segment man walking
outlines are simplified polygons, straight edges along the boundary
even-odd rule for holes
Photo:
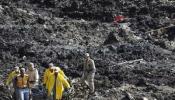
[[[32,100],[32,94],[33,96],[32,91],[32,90],[36,88],[38,86],[39,78],[38,70],[34,67],[34,63],[29,63],[29,67],[27,71],[26,70],[26,74],[27,74],[29,78],[29,82],[30,94],[30,100]]]
[[[23,68],[20,69],[20,74],[15,78],[16,88],[17,86],[16,91],[17,91],[16,95],[16,99],[19,100],[29,100],[29,93],[28,82],[29,80],[27,79],[29,79],[27,74],[25,74],[25,69]]]
[[[29,87],[32,88],[36,87],[38,85],[39,77],[38,70],[35,68],[33,63],[29,63],[29,67],[26,73],[29,77]]]
[[[61,100],[62,99],[62,95],[64,90],[64,88],[70,88],[70,85],[65,77],[61,74],[59,69],[57,68],[55,68],[54,71],[55,72],[51,74],[48,80],[49,84],[48,89],[48,94],[49,100]]]
[[[52,63],[51,63],[47,66],[49,67],[45,70],[43,80],[43,84],[46,90],[48,89],[48,84],[49,86],[48,81],[49,77],[53,72],[53,68],[54,68]]]
[[[94,82],[94,78],[96,70],[96,69],[95,65],[94,60],[91,59],[89,53],[86,53],[85,55],[85,59],[83,68],[83,72],[82,81],[88,85],[90,89],[90,93],[93,94],[94,94],[95,90]]]

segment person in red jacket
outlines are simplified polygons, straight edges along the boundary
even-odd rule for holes
[[[122,15],[114,15],[114,24],[117,24],[123,21],[124,21],[125,17]]]

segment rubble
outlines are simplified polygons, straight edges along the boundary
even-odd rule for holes
[[[28,62],[33,62],[38,66],[41,76],[43,71],[43,70],[47,63],[52,62],[63,69],[65,73],[72,81],[72,87],[65,97],[74,100],[80,100],[84,99],[93,100],[123,100],[127,99],[144,100],[173,100],[175,96],[175,81],[174,66],[175,68],[174,60],[175,50],[174,21],[173,17],[175,8],[174,3],[161,1],[149,0],[83,0],[85,1],[77,0],[26,0],[1,0],[0,3],[0,60],[0,82],[2,84],[10,70],[16,65],[24,66],[25,68]],[[80,83],[79,81],[82,74],[83,56],[85,52],[89,52],[95,62],[97,70],[95,78],[96,95],[92,96],[88,95],[88,87]],[[113,22],[113,14],[119,14],[120,12],[125,16],[129,17],[128,20],[130,23],[129,27],[131,32],[126,35],[117,32],[117,29]],[[0,100],[9,100],[11,99],[5,86],[0,86]],[[35,91],[36,93],[43,91],[39,89]],[[38,94],[38,98],[42,98],[40,94]]]

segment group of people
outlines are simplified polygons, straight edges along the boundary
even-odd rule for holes
[[[14,99],[19,100],[29,100],[31,97],[31,89],[36,87],[37,86],[38,86],[39,81],[39,77],[38,70],[35,68],[33,63],[29,63],[29,66],[26,72],[25,68],[20,68],[17,66],[16,65],[15,70],[10,73],[7,79],[5,84],[9,87],[9,91],[10,89],[14,97]]]
[[[29,63],[29,66],[26,72],[24,68],[15,67],[15,70],[10,73],[7,79],[5,84],[12,90],[13,88],[13,94],[16,100],[31,100],[33,95],[31,90],[34,88],[37,88],[38,85],[40,85],[39,82],[39,76],[37,68],[35,68],[34,63]],[[43,77],[42,84],[47,92],[47,100],[61,100],[62,98],[63,93],[64,89],[68,89],[70,88],[70,84],[68,81],[69,78],[64,74],[63,70],[56,66],[55,67],[53,63],[49,63],[47,69],[45,69]],[[94,60],[91,59],[89,53],[86,53],[85,56],[84,66],[83,69],[82,82],[84,82],[90,89],[90,94],[94,94],[95,90],[94,83],[94,78],[96,70]],[[12,85],[14,86],[11,86]]]

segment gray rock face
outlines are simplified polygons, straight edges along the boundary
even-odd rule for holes
[[[80,100],[84,99],[95,100],[123,100],[127,99],[144,100],[148,99],[151,100],[173,100],[175,96],[175,76],[174,71],[175,67],[174,62],[175,41],[174,40],[175,36],[174,31],[174,19],[173,19],[175,7],[174,3],[150,0],[69,0],[0,0],[0,67],[0,83],[3,83],[11,69],[16,65],[22,66],[26,68],[28,62],[34,62],[37,66],[41,76],[43,73],[43,67],[47,67],[48,62],[52,62],[63,69],[65,73],[72,81],[80,78],[82,74],[83,62],[85,52],[89,52],[91,57],[94,59],[97,69],[95,79],[96,95],[88,95],[88,87],[75,82],[71,93],[68,93],[69,96],[64,96],[65,99],[71,97],[72,100]],[[113,15],[121,13],[125,16],[130,17],[126,20],[130,23],[130,33],[119,33],[116,26],[113,22]],[[11,100],[10,95],[5,86],[0,86],[0,100]],[[38,89],[33,92],[39,93],[41,89]],[[36,98],[42,98],[42,94]]]

